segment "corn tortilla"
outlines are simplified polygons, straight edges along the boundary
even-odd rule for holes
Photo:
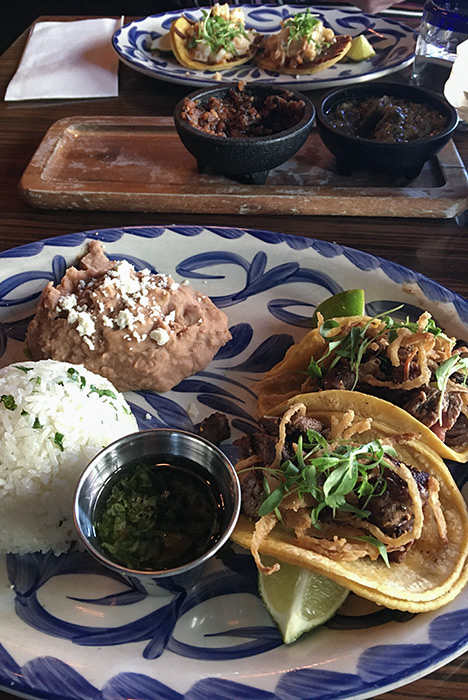
[[[403,462],[428,472],[438,480],[440,486],[439,499],[447,524],[447,543],[440,538],[435,518],[429,507],[425,509],[422,536],[410,548],[403,562],[393,563],[388,568],[380,557],[376,562],[367,557],[351,561],[334,561],[323,555],[300,547],[293,532],[278,524],[260,546],[260,552],[274,557],[281,561],[313,570],[325,575],[359,595],[385,607],[412,612],[421,612],[438,608],[455,598],[464,586],[468,576],[466,565],[468,550],[468,516],[465,503],[447,467],[437,453],[415,435],[407,443],[395,445],[399,457]],[[413,424],[406,413],[389,411],[387,402],[362,394],[334,390],[296,396],[278,407],[272,413],[279,416],[295,403],[304,403],[308,416],[318,418],[327,426],[332,416],[341,417],[352,407],[357,419],[372,417],[372,429],[352,438],[364,442],[413,432]],[[250,549],[255,520],[242,515],[231,538],[238,544]]]

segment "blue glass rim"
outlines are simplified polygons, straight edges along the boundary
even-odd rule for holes
[[[463,3],[458,0],[447,1],[445,2],[441,1],[428,0],[425,4],[423,18],[431,24],[437,27],[455,32],[468,34],[468,3]]]

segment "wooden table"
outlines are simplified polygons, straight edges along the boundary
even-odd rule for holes
[[[124,66],[120,66],[120,96],[112,99],[47,101],[0,103],[0,251],[47,237],[97,228],[179,223],[260,228],[341,243],[387,258],[423,273],[468,298],[468,256],[466,216],[459,216],[458,220],[307,216],[198,215],[93,211],[55,211],[35,209],[25,203],[17,189],[18,181],[46,131],[57,119],[77,115],[139,115],[143,116],[170,115],[176,102],[189,91],[185,88],[146,77]],[[468,696],[468,652],[436,672],[399,690],[377,696],[378,700],[438,699],[465,700]],[[26,39],[26,33],[0,57],[0,90],[2,94],[15,71]],[[468,128],[463,124],[456,132],[455,141],[464,162],[468,165]],[[0,700],[13,700],[13,696],[0,690]]]

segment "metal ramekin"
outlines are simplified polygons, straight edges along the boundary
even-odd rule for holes
[[[203,438],[181,430],[153,429],[128,435],[116,441],[101,451],[90,463],[84,472],[76,488],[74,503],[74,517],[76,528],[85,547],[100,563],[134,583],[138,582],[150,595],[164,595],[190,588],[198,578],[205,564],[228,540],[238,518],[241,500],[239,480],[232,464],[219,448]],[[213,478],[214,483],[219,487],[220,499],[224,506],[220,519],[221,535],[214,545],[203,555],[191,562],[176,568],[160,571],[139,571],[126,568],[112,561],[99,545],[94,525],[96,506],[103,489],[117,472],[136,460],[151,458],[159,459],[167,456],[187,458],[204,468]]]

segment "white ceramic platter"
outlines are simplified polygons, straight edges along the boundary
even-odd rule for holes
[[[414,58],[415,34],[413,30],[392,19],[364,14],[354,9],[337,9],[322,7],[314,7],[314,13],[337,34],[348,34],[354,36],[364,33],[376,51],[375,57],[359,63],[341,62],[312,76],[294,76],[263,70],[250,63],[222,72],[222,82],[260,82],[299,90],[308,90],[337,87],[384,77],[410,64]],[[126,25],[115,33],[112,42],[122,62],[151,77],[188,86],[211,86],[220,84],[213,72],[186,69],[179,64],[171,53],[159,53],[158,48],[160,39],[167,34],[173,21],[183,14],[189,19],[198,20],[202,15],[201,9],[175,11],[149,16]],[[260,5],[244,5],[242,9],[246,17],[246,26],[262,33],[272,33],[280,30],[280,21],[300,11],[304,11],[304,7],[289,5],[278,6]]]
[[[417,616],[359,605],[359,598],[326,625],[285,648],[256,594],[256,573],[250,554],[226,548],[192,591],[167,598],[148,597],[102,568],[83,553],[75,551],[59,557],[38,554],[0,557],[0,687],[34,699],[79,700],[337,700],[369,698],[422,676],[462,653],[468,646],[468,589],[442,610]],[[194,430],[196,423],[215,410],[227,413],[236,436],[255,422],[255,383],[307,329],[316,303],[345,288],[363,287],[370,316],[404,303],[403,313],[414,317],[424,307],[453,335],[468,338],[468,301],[420,274],[372,255],[323,241],[254,230],[181,226],[110,229],[59,236],[0,253],[0,363],[4,365],[22,358],[25,332],[40,292],[49,280],[59,282],[66,268],[85,252],[88,239],[101,239],[110,258],[128,260],[137,266],[171,274],[178,282],[185,279],[208,295],[227,313],[233,338],[202,373],[184,381],[165,395],[148,392],[126,394],[141,428],[164,426]],[[452,465],[456,481],[462,489],[467,478],[465,465]]]

